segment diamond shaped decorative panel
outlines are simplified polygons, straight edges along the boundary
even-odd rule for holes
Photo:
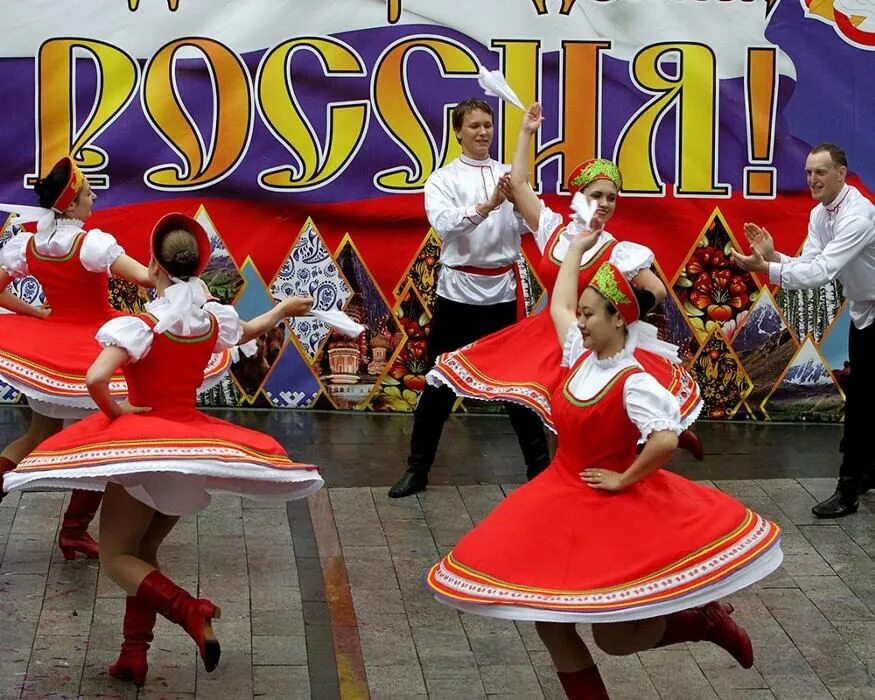
[[[832,373],[811,338],[808,337],[790,362],[775,388],[762,403],[762,410],[771,420],[836,422],[841,419],[844,409],[844,398]]]
[[[366,328],[358,338],[351,339],[332,330],[317,356],[313,366],[332,405],[338,408],[364,408],[388,371],[403,343],[403,337],[398,322],[350,237],[345,235],[334,255],[337,263],[353,292],[345,311]]]
[[[324,241],[312,221],[308,219],[292,247],[282,267],[270,284],[270,295],[277,300],[282,300],[290,296],[313,296],[314,308],[322,310],[343,310],[352,292],[349,283],[343,278]],[[288,321],[308,358],[312,362],[329,333],[329,327],[312,317],[298,317]]]
[[[731,339],[738,324],[755,299],[758,292],[758,283],[754,277],[734,264],[729,255],[730,248],[739,247],[719,209],[715,208],[699,239],[690,252],[672,284],[681,307],[688,317],[692,328],[700,340],[705,339],[715,328],[723,328],[724,337]]]
[[[702,416],[717,419],[733,418],[753,388],[753,384],[746,374],[737,356],[729,346],[719,328],[714,328],[690,364],[690,369],[698,382],[705,405]]]
[[[424,302],[429,313],[433,312],[437,283],[437,278],[440,267],[439,257],[441,249],[441,239],[430,229],[410,263],[404,276],[399,282],[394,291],[396,298],[404,297],[406,286],[410,283]]]
[[[408,282],[393,310],[394,315],[401,330],[396,342],[402,346],[370,402],[371,409],[379,411],[411,411],[415,408],[419,394],[425,386],[425,376],[431,364],[426,350],[426,339],[430,328],[431,316],[426,307],[426,303],[420,296],[412,282]]]
[[[752,416],[761,418],[760,405],[763,399],[769,394],[798,348],[797,341],[780,313],[769,291],[764,288],[732,341],[732,346],[753,384],[753,390],[746,400]]]

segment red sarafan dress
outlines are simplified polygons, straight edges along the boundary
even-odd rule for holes
[[[109,305],[109,275],[106,269],[123,251],[108,234],[98,230],[87,232],[81,230],[81,220],[58,220],[58,236],[73,235],[70,248],[64,255],[48,255],[38,251],[37,237],[27,233],[18,233],[24,243],[24,264],[19,272],[33,275],[40,282],[52,311],[48,318],[41,319],[15,314],[0,314],[0,379],[25,395],[32,407],[40,413],[65,418],[80,417],[95,409],[85,383],[85,374],[101,350],[95,338],[98,329],[108,320],[120,314]],[[82,265],[82,248],[89,234],[105,238],[103,255],[106,265],[101,272],[90,271]],[[220,380],[230,364],[230,353],[226,351],[211,358],[202,379],[205,388]],[[113,377],[110,389],[115,396],[123,397],[127,391],[123,375]],[[15,268],[10,273],[17,277]]]
[[[560,368],[561,353],[548,307],[541,311],[459,349],[440,356],[426,378],[434,385],[446,385],[459,396],[490,401],[510,401],[527,406],[539,414],[547,427],[556,432],[549,399],[562,376]],[[642,323],[633,342],[635,355],[641,365],[675,396],[680,408],[683,428],[687,428],[695,421],[703,405],[698,386],[691,374],[679,363],[675,347],[657,340],[655,327]],[[639,244],[618,241],[609,233],[603,232],[592,248],[585,253],[580,268],[578,289],[583,290],[603,262],[611,261],[629,280],[653,263],[653,252]],[[537,268],[538,274],[546,289],[552,290],[570,239],[574,234],[573,225],[554,224],[556,215],[546,208],[541,216],[542,227],[552,225],[551,231],[541,231],[535,235],[542,253]]]
[[[689,608],[722,598],[768,575],[782,562],[779,527],[717,489],[699,485],[663,469],[618,493],[594,489],[580,479],[579,473],[590,466],[622,472],[636,459],[636,443],[655,429],[680,431],[679,412],[669,393],[641,369],[636,357],[625,350],[614,358],[599,360],[579,344],[580,356],[554,393],[552,404],[559,436],[558,450],[552,464],[536,478],[515,490],[428,572],[427,584],[440,602],[481,615],[526,620],[578,622],[602,622],[641,619]]]
[[[320,488],[323,482],[315,465],[294,463],[274,437],[202,414],[195,406],[195,392],[203,377],[203,370],[217,345],[219,322],[212,313],[205,314],[205,331],[188,337],[166,332],[154,335],[143,357],[124,366],[130,403],[151,408],[149,413],[127,414],[113,420],[100,413],[80,421],[40,444],[5,480],[6,490],[58,488],[101,489],[110,481],[123,485],[131,495],[164,514],[179,515],[196,512],[209,505],[211,493],[231,493],[257,498],[289,500],[305,497]],[[154,328],[155,316],[136,316],[144,327]],[[105,344],[116,344],[108,331],[100,330]],[[237,319],[232,307],[222,307],[227,310]],[[125,348],[125,340],[116,341]]]

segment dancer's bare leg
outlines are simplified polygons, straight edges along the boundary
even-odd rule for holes
[[[49,437],[59,432],[63,427],[63,419],[50,417],[31,411],[31,421],[25,434],[8,444],[0,453],[0,457],[4,457],[17,464],[36,448],[36,446]]]
[[[625,622],[593,624],[592,628],[594,639],[599,648],[611,655],[627,655],[655,647],[664,635],[666,625],[664,616],[649,619]]]
[[[574,672],[594,665],[593,659],[585,643],[578,634],[574,624],[570,623],[542,622],[536,622],[535,627],[539,636],[549,651],[555,667],[560,672]]]
[[[550,654],[557,671],[557,676],[569,700],[608,700],[608,694],[598,669],[586,645],[577,633],[574,623],[543,622],[535,622],[536,629]]]
[[[157,569],[161,568],[158,562],[158,550],[163,542],[179,520],[178,516],[171,516],[156,512],[153,519],[140,544],[138,555],[140,559]]]
[[[157,567],[157,550],[163,540],[171,530],[174,523],[168,523],[167,518],[131,496],[119,484],[109,483],[106,488],[100,517],[101,565],[112,580],[132,596],[136,594],[142,580]],[[141,549],[146,553],[148,560],[141,559]]]

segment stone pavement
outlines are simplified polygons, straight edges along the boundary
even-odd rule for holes
[[[66,493],[12,494],[0,506],[0,700],[16,698],[448,698],[559,698],[564,697],[532,625],[461,615],[436,603],[422,586],[423,572],[518,483],[522,471],[506,421],[497,417],[454,417],[447,429],[444,451],[427,492],[408,499],[388,500],[385,490],[401,471],[409,417],[338,414],[240,412],[236,421],[273,432],[289,446],[294,457],[322,463],[328,487],[306,501],[277,506],[222,496],[197,517],[181,521],[163,549],[163,566],[183,586],[213,599],[224,611],[216,626],[224,650],[218,670],[204,674],[191,641],[174,626],[159,618],[147,685],[139,691],[104,672],[117,653],[125,598],[91,560],[64,561],[53,543]],[[676,469],[730,493],[784,527],[785,564],[765,582],[732,598],[737,618],[747,627],[755,646],[755,668],[744,672],[720,649],[708,644],[680,645],[617,659],[595,652],[613,700],[680,699],[875,698],[875,494],[865,496],[860,513],[838,521],[817,521],[809,507],[832,491],[837,427],[702,424],[698,429],[710,454],[701,465],[679,456]],[[20,430],[27,415],[16,408],[0,410],[0,444]]]

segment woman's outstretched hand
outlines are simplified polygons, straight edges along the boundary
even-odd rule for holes
[[[521,126],[522,130],[528,134],[533,134],[538,131],[543,120],[542,107],[540,103],[536,102],[529,107],[524,116]]]
[[[576,233],[572,238],[570,242],[570,246],[574,247],[582,253],[593,247],[598,239],[600,234],[600,229],[593,230],[591,229],[585,229]]]
[[[313,297],[304,297],[294,296],[287,298],[280,303],[282,310],[282,316],[287,317],[305,316],[310,311],[314,303]]]

